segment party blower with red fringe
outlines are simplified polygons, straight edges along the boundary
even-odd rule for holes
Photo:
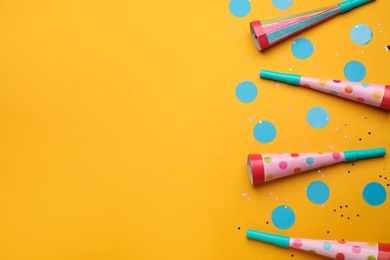
[[[352,150],[341,152],[313,153],[296,153],[274,154],[249,154],[247,164],[248,168],[248,172],[252,185],[258,185],[271,180],[318,168],[342,162],[350,162],[362,159],[385,156],[386,152],[385,148],[373,148],[375,149],[359,150]]]
[[[312,27],[337,15],[348,11],[356,7],[375,0],[348,0],[332,6],[317,9],[309,11],[292,14],[275,18],[253,21],[250,24],[251,34],[257,49],[261,51],[293,35],[311,27]]]
[[[326,240],[319,240],[296,238],[291,238],[287,236],[271,234],[252,230],[247,230],[247,238],[273,244],[278,246],[287,248],[287,247],[299,249],[334,259],[343,260],[351,259],[356,260],[390,260],[390,244],[381,243],[353,242],[341,240],[342,241]]]

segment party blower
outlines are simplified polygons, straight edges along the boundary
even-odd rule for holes
[[[297,33],[340,14],[348,11],[354,8],[374,0],[348,0],[335,5],[304,12],[268,19],[253,21],[250,24],[250,28],[252,37],[258,50],[263,50]]]
[[[265,70],[260,70],[260,76],[261,78],[274,80],[294,85],[298,85],[333,95],[369,105],[379,107],[386,110],[390,110],[390,86],[388,85],[373,84],[333,80],[305,77],[295,74],[289,74]]]
[[[343,240],[339,241],[325,240],[317,240],[297,238],[291,238],[287,236],[271,234],[252,230],[247,230],[247,238],[269,243],[286,248],[288,247],[295,248],[307,251],[334,259],[342,260],[346,259],[361,260],[390,260],[390,244],[378,243],[356,242],[348,242]]]
[[[280,154],[249,154],[247,163],[248,167],[248,172],[252,185],[256,185],[264,183],[264,182],[298,173],[333,164],[343,162],[349,162],[369,158],[384,156],[387,151],[383,148],[373,148],[375,149],[359,150],[352,150],[341,152],[313,153],[302,153]]]

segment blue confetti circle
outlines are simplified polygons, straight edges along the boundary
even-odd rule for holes
[[[305,59],[310,57],[313,53],[314,49],[313,45],[311,41],[305,38],[299,38],[295,40],[291,46],[291,49],[294,56],[299,59]]]
[[[282,229],[287,229],[291,227],[294,224],[295,220],[295,213],[290,207],[283,205],[275,208],[272,213],[271,218],[273,223],[277,228]]]
[[[358,24],[354,26],[353,26],[351,30],[350,31],[350,36],[353,42],[354,42],[360,45],[365,45],[369,43],[372,39],[373,34],[371,28],[364,24]]]
[[[250,11],[251,9],[251,5],[249,1],[247,0],[231,0],[229,4],[229,9],[232,14],[237,17],[243,17],[247,15]]]
[[[254,130],[253,132],[256,139],[258,141],[262,143],[268,143],[274,140],[276,136],[276,129],[274,125],[271,122],[267,121],[261,121],[255,125]]]
[[[277,8],[281,10],[287,9],[288,8],[293,4],[294,0],[272,0],[273,5]]]
[[[307,188],[306,190],[306,194],[309,200],[314,203],[317,204],[322,204],[326,202],[329,198],[330,194],[330,190],[328,186],[328,185],[321,181],[313,181]]]
[[[366,69],[364,65],[361,62],[357,61],[351,61],[347,63],[344,68],[344,74],[346,78],[350,81],[355,82],[359,82],[363,80],[365,78],[366,74]]]
[[[329,122],[330,118],[329,113],[323,107],[317,106],[318,107],[314,107],[309,110],[306,115],[306,119],[310,126],[311,126],[314,128],[322,128],[326,126]]]
[[[378,206],[384,203],[386,199],[387,196],[385,188],[379,183],[375,182],[371,182],[366,185],[363,190],[362,194],[364,199],[369,205],[374,206]]]
[[[236,88],[236,95],[238,99],[242,102],[247,103],[251,102],[257,97],[258,91],[255,84],[249,81],[245,81],[238,84],[238,86]]]

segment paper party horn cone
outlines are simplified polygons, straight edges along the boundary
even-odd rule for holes
[[[278,246],[287,248],[288,247],[307,251],[333,259],[344,260],[350,259],[357,260],[390,260],[390,244],[381,243],[353,242],[329,240],[318,240],[298,238],[292,238],[285,236],[272,234],[251,230],[247,230],[247,238],[273,244]]]
[[[317,9],[309,11],[292,14],[275,18],[253,21],[250,24],[251,35],[258,50],[263,50],[297,33],[314,26],[317,24],[327,20],[337,15],[348,11],[363,4],[373,1],[374,0],[348,0],[332,6]]]
[[[322,167],[338,163],[355,161],[357,160],[382,156],[386,154],[385,148],[374,148],[376,149],[360,150],[352,150],[341,152],[313,153],[302,153],[280,154],[249,154],[247,164],[248,168],[248,172],[252,185],[257,185],[268,181],[287,176]]]
[[[335,80],[305,77],[295,74],[289,74],[265,70],[260,70],[260,76],[261,78],[274,80],[294,85],[299,85],[311,89],[330,94],[334,96],[340,97],[372,106],[379,107],[386,110],[390,110],[390,85],[385,85],[354,82]]]

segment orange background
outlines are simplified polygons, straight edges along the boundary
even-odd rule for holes
[[[289,50],[294,37],[262,53],[257,51],[250,37],[249,21],[335,4],[330,0],[315,1],[298,0],[287,10],[280,12],[268,1],[251,1],[252,11],[244,18],[235,18],[228,10],[229,1],[72,1],[14,1],[0,2],[0,107],[2,124],[0,130],[0,208],[0,259],[291,259],[313,259],[312,255],[247,240],[244,232],[249,228],[298,237],[390,242],[389,201],[377,207],[367,206],[361,195],[364,184],[373,181],[381,182],[389,190],[386,184],[390,182],[390,157],[333,166],[292,178],[271,182],[255,189],[251,186],[246,172],[245,161],[248,153],[333,151],[384,146],[390,148],[389,132],[390,121],[388,112],[303,89],[258,79],[259,69],[270,69],[325,78],[344,79],[343,67],[350,60],[360,60],[367,68],[366,83],[389,83],[390,54],[383,47],[390,44],[390,1],[380,0],[344,14],[299,35],[310,39],[317,48],[308,60],[297,60]],[[331,196],[324,208],[309,202],[304,189],[314,180],[322,180],[330,186]],[[273,208],[284,203],[295,211],[296,221],[292,228],[282,231],[273,226],[270,217]],[[277,128],[277,138],[267,145],[257,142],[251,132],[258,120],[270,120]],[[317,104],[327,109],[332,119],[324,129],[313,129],[306,122],[305,113]],[[258,98],[250,104],[241,103],[235,96],[236,85],[245,79],[254,82],[259,90]],[[374,32],[373,40],[367,46],[359,46],[349,39],[349,30],[357,23],[367,24]],[[341,205],[349,205],[343,212],[351,221],[332,211]]]

